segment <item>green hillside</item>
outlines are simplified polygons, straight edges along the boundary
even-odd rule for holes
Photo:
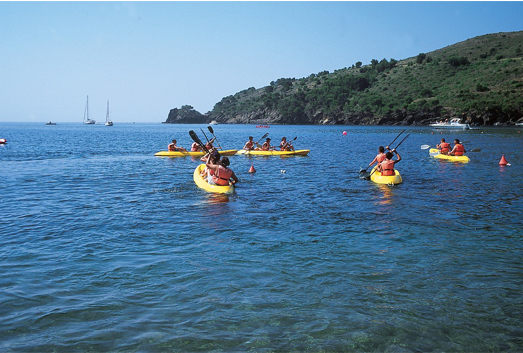
[[[324,71],[301,79],[281,78],[260,89],[250,88],[222,99],[206,116],[209,121],[216,120],[221,123],[306,124],[425,124],[438,118],[465,117],[469,123],[481,125],[512,124],[523,117],[523,31],[519,32],[491,34],[474,38],[428,53],[421,53],[417,56],[402,60],[373,59],[370,64],[364,65],[360,62],[331,73]]]

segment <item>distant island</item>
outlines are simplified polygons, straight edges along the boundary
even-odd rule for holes
[[[212,111],[202,115],[189,105],[171,109],[165,123],[208,123],[214,120],[221,124],[261,124],[265,125],[286,124],[361,125],[425,125],[432,121],[458,117],[471,125],[512,125],[523,120],[523,31],[483,35],[428,53],[421,53],[415,57],[402,60],[373,59],[368,65],[358,62],[330,73],[325,71],[302,78],[281,78],[258,90],[252,87],[227,97],[216,103]]]

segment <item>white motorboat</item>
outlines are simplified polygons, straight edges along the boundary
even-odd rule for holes
[[[459,118],[454,118],[449,121],[441,121],[434,123],[428,125],[434,128],[453,129],[470,129],[470,125],[461,123]]]

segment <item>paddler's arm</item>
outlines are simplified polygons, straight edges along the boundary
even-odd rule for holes
[[[232,185],[233,184],[234,184],[238,182],[239,182],[239,180],[235,174],[236,173],[232,172],[231,179],[233,179]]]
[[[377,158],[376,156],[368,166],[369,167],[375,163],[377,162]]]
[[[219,165],[214,164],[207,162],[206,161],[206,165],[208,169],[211,169],[217,171],[219,167]]]

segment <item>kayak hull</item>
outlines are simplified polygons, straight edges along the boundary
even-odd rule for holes
[[[311,151],[309,150],[305,150],[287,151],[283,151],[277,150],[271,151],[243,150],[244,149],[237,151],[237,154],[242,155],[248,155],[269,156],[287,156],[302,155],[306,155]]]
[[[169,151],[161,151],[154,154],[155,156],[176,157],[184,157],[189,156],[200,157],[206,154],[204,153],[206,152],[191,152]],[[236,154],[238,150],[222,150],[224,151],[219,151],[220,155],[225,156],[231,156]]]
[[[376,167],[374,167],[371,172],[370,177],[371,181],[378,184],[385,184],[389,185],[392,184],[396,185],[402,183],[402,178],[398,170],[395,170],[395,175],[391,176],[383,176],[380,172],[376,170]]]
[[[205,168],[205,164],[201,164],[194,170],[193,177],[194,181],[199,188],[203,189],[208,192],[212,193],[229,194],[234,191],[234,186],[231,184],[227,185],[229,186],[212,185],[207,182],[200,174],[203,170]]]
[[[437,159],[448,160],[454,162],[468,163],[470,161],[469,157],[465,155],[461,156],[453,156],[449,155],[441,154],[439,150],[434,148],[430,148],[429,152],[431,156]]]

